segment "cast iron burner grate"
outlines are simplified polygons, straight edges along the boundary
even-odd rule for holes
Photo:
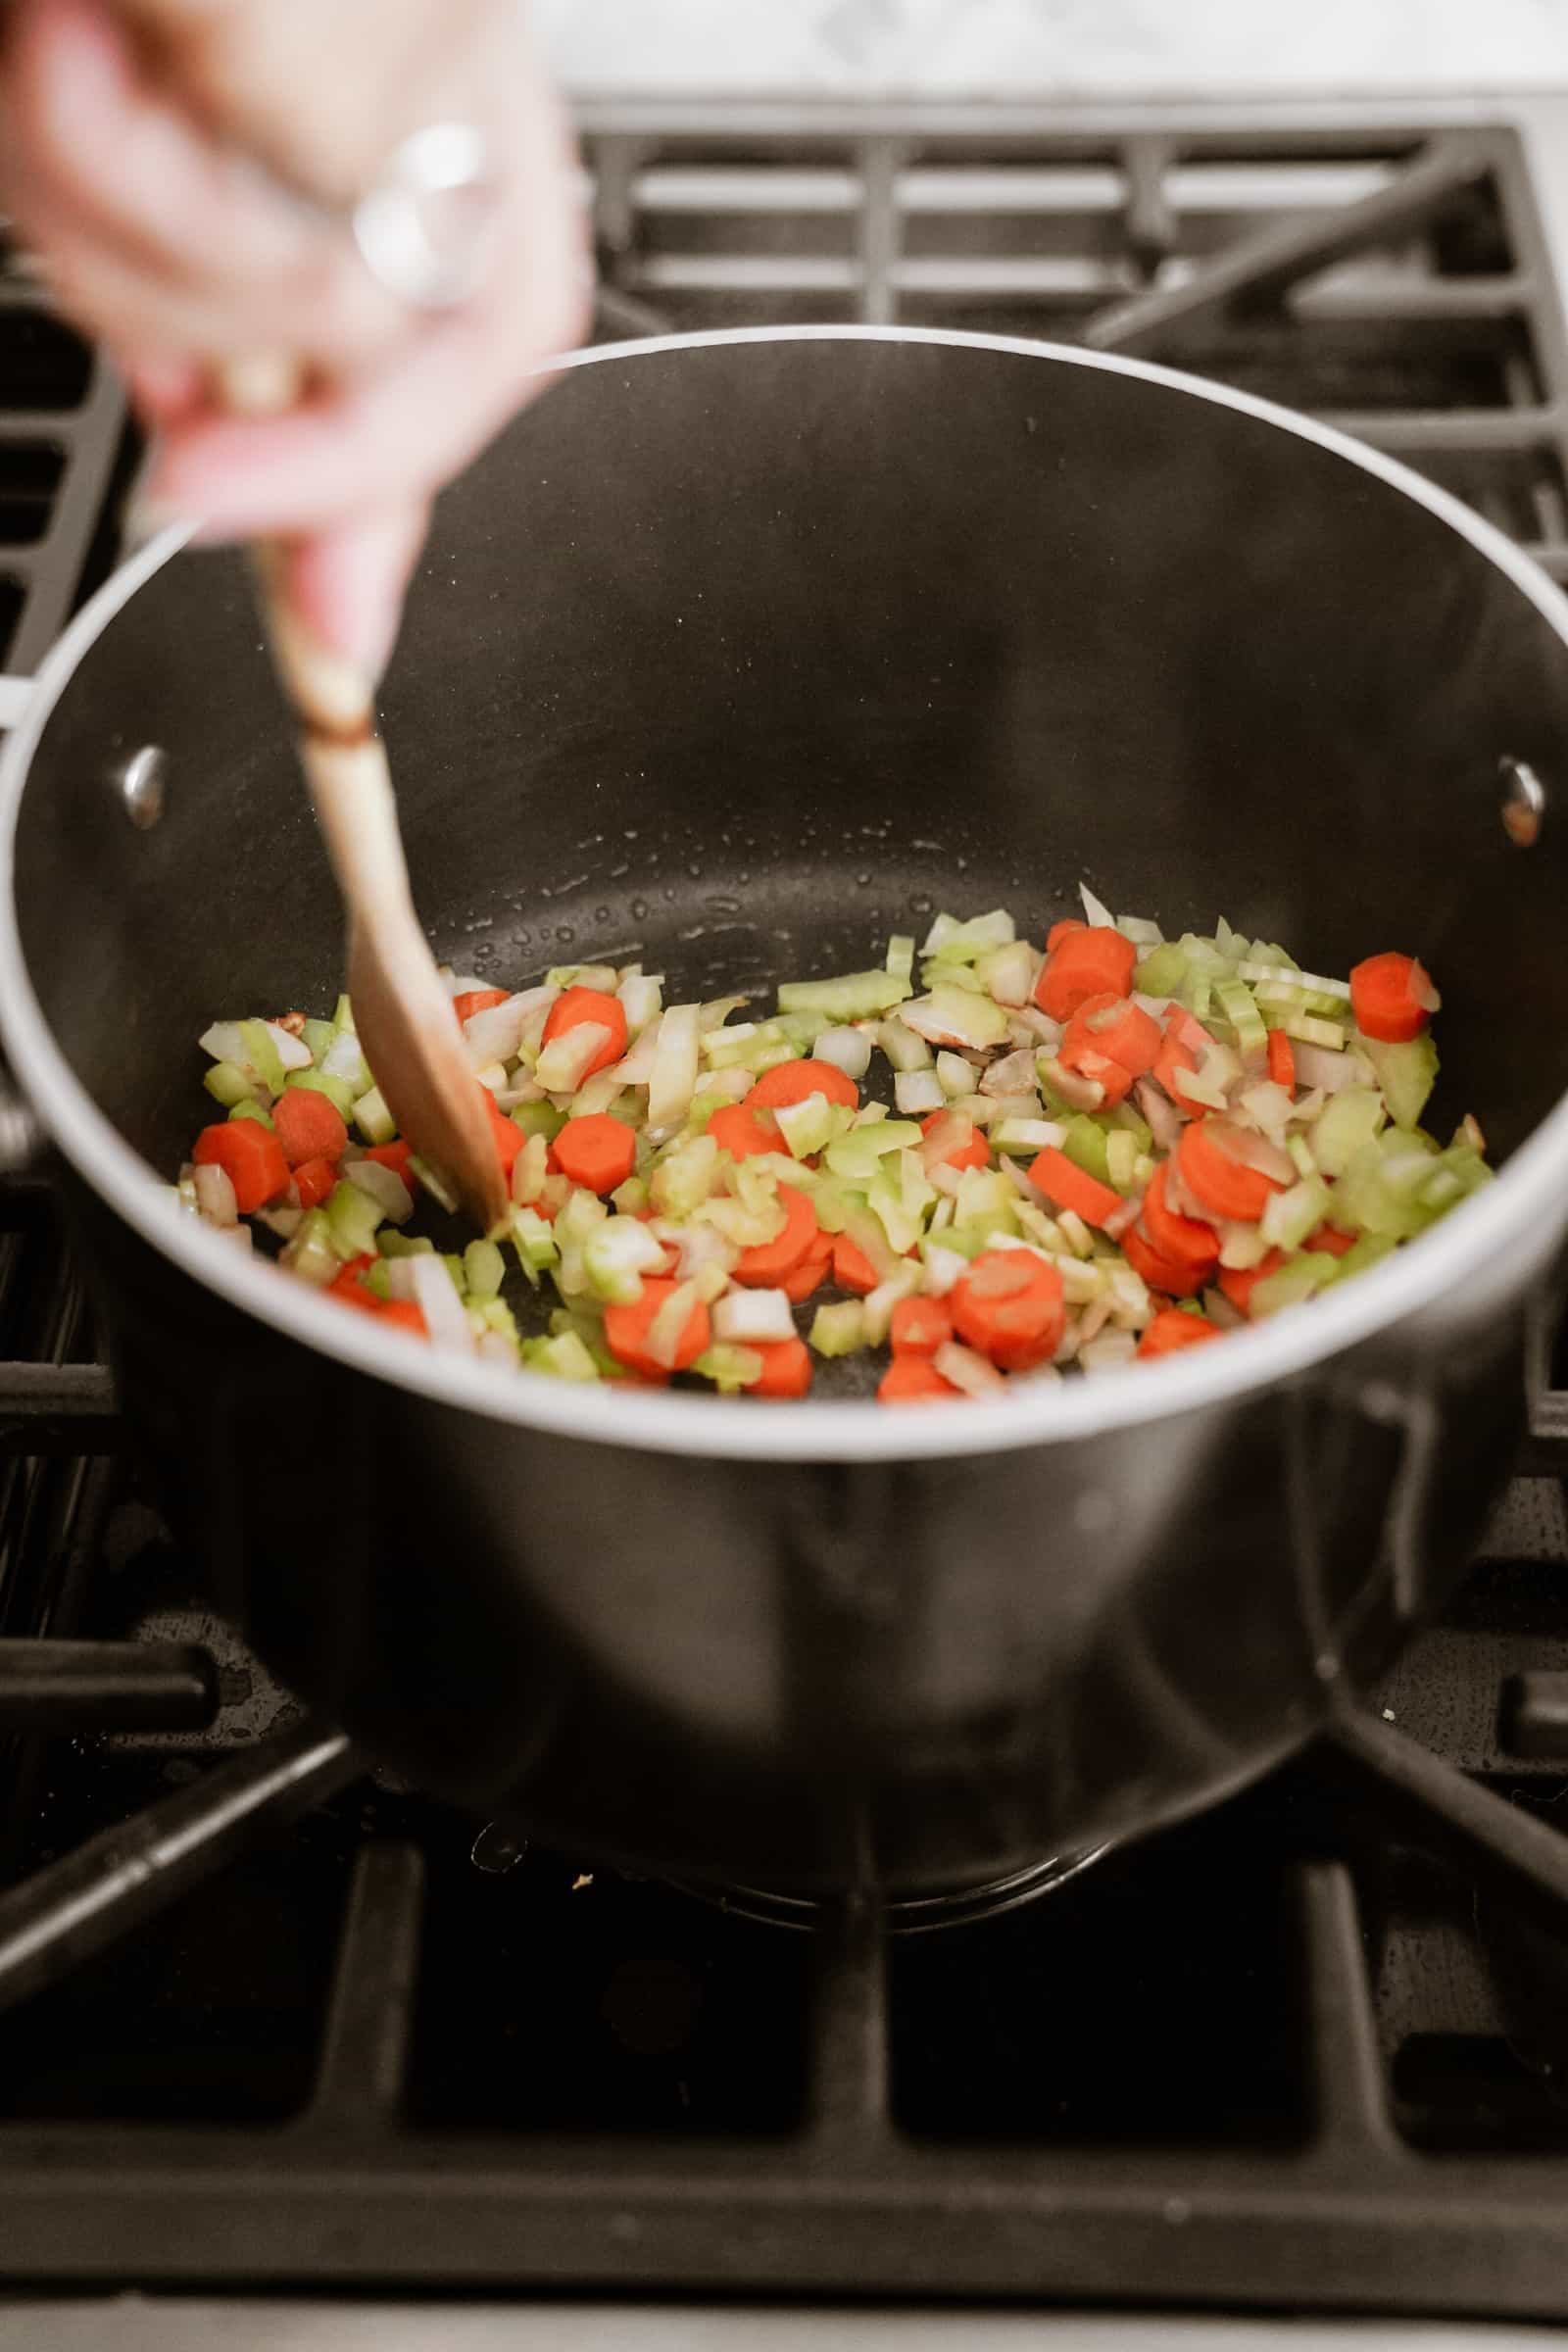
[[[1046,1900],[932,1935],[894,1936],[860,1903],[824,1908],[805,1935],[534,1849],[373,1774],[334,1731],[308,1723],[213,1613],[122,1455],[111,1376],[95,1359],[44,1185],[0,1202],[0,2278],[54,2284],[677,2290],[1568,2317],[1567,1844],[1556,1826],[1568,1759],[1568,1386],[1544,1394],[1507,1505],[1450,1612],[1316,1751],[1207,1818],[1099,1861]],[[1508,131],[1221,133],[1170,124],[1108,138],[1039,111],[904,113],[655,108],[589,115],[607,334],[806,315],[967,324],[1148,349],[1346,420],[1455,485],[1566,577],[1564,333],[1521,148]],[[61,451],[104,375],[45,322],[20,336],[0,325],[0,442]],[[0,576],[66,605],[37,509],[53,492],[32,460],[0,481]],[[84,461],[110,479],[118,419]]]

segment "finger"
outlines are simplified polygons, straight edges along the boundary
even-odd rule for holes
[[[428,508],[419,503],[405,505],[289,545],[283,563],[283,593],[290,607],[320,640],[355,662],[374,682],[387,664],[400,622],[405,592],[428,526]]]

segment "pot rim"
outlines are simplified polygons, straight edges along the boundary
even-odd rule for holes
[[[1222,1403],[1306,1371],[1453,1292],[1568,1218],[1568,1096],[1563,1097],[1489,1186],[1431,1231],[1309,1307],[1236,1333],[1222,1348],[1187,1350],[1153,1370],[1136,1363],[1076,1381],[1018,1383],[996,1400],[970,1400],[942,1411],[896,1412],[863,1400],[803,1401],[773,1412],[742,1399],[611,1390],[464,1359],[376,1327],[237,1250],[175,1204],[170,1188],[97,1108],[54,1041],[25,970],[15,903],[15,834],[33,751],[80,658],[142,585],[191,537],[183,522],[159,535],[112,576],[74,618],[41,665],[24,714],[0,756],[0,1040],[45,1129],[89,1187],[155,1250],[236,1307],[349,1368],[433,1401],[553,1435],[665,1453],[779,1461],[862,1461],[975,1456],[1150,1423]],[[1496,527],[1398,462],[1289,409],[1153,363],[1061,344],[944,329],[827,325],[715,330],[576,350],[547,371],[647,360],[682,350],[774,342],[861,341],[947,346],[1116,373],[1259,420],[1329,452],[1427,508],[1510,579],[1568,647],[1568,597]]]

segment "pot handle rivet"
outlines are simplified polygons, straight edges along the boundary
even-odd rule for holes
[[[111,772],[111,780],[128,819],[138,829],[149,829],[158,823],[164,811],[167,790],[167,754],[158,745],[145,745],[116,765]]]
[[[1526,849],[1535,845],[1539,837],[1545,810],[1545,791],[1540,779],[1530,764],[1506,755],[1499,763],[1502,790],[1500,810],[1503,829],[1515,847]]]

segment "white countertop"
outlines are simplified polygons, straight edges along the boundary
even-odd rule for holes
[[[567,87],[583,94],[817,93],[866,97],[1149,97],[1509,91],[1568,88],[1568,0],[533,0],[535,14]]]

